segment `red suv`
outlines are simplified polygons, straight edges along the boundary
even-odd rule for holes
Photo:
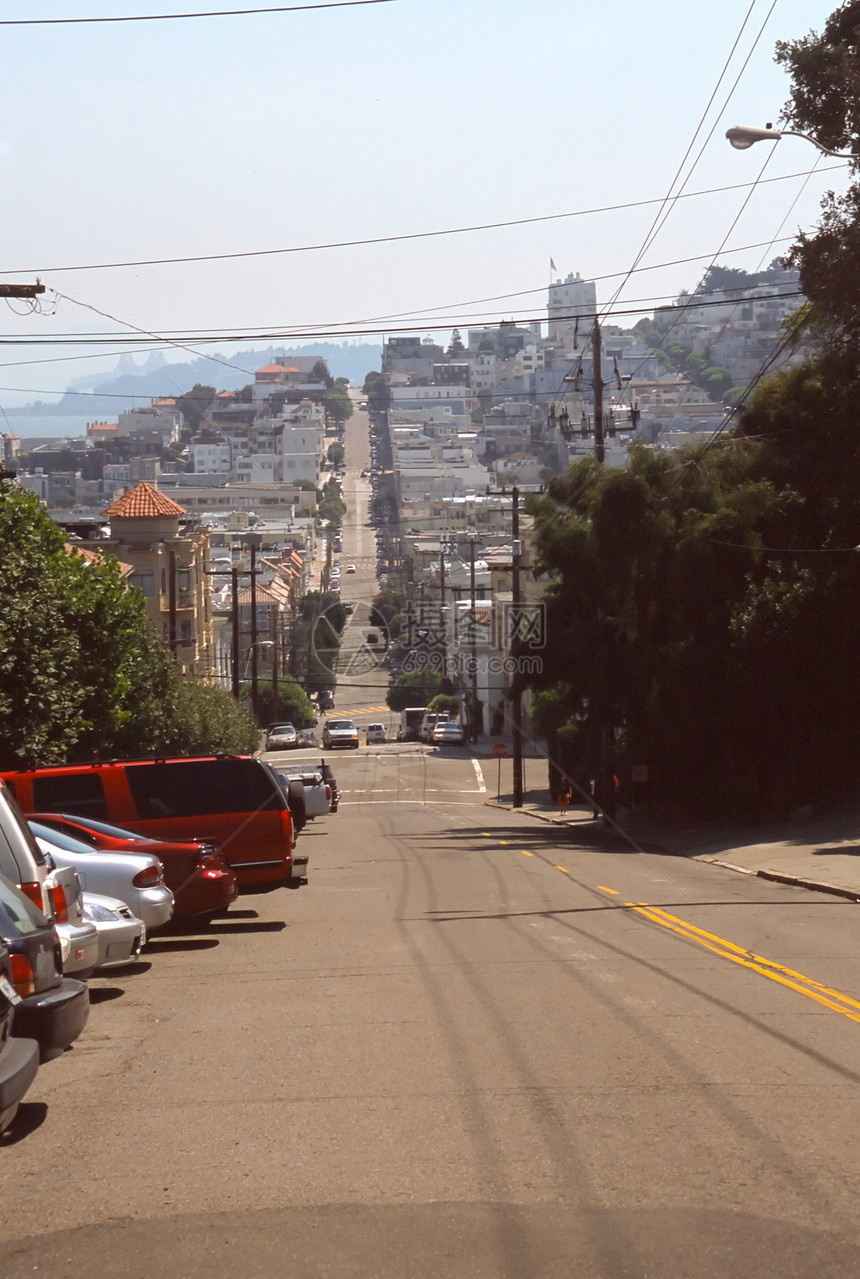
[[[289,883],[296,873],[293,863],[295,828],[286,793],[273,769],[258,757],[224,755],[117,761],[87,765],[60,765],[1,774],[25,813],[76,815],[120,826],[156,839],[212,843],[221,850],[240,885]]]

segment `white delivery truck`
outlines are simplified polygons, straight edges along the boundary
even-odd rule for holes
[[[418,741],[421,727],[426,713],[426,707],[412,707],[401,710],[401,716],[400,729],[398,733],[398,740],[407,741]]]

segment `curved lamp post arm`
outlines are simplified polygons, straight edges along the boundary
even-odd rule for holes
[[[754,126],[735,126],[727,130],[726,137],[732,146],[737,149],[743,150],[747,149],[759,141],[767,140],[778,141],[785,136],[789,136],[802,138],[810,142],[822,152],[830,156],[847,160],[860,161],[860,155],[856,154],[837,152],[826,147],[812,136],[799,131],[774,129],[769,125],[763,128]]]

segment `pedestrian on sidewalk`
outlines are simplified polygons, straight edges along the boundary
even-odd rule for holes
[[[560,787],[558,792],[559,816],[565,816],[572,798],[572,791],[570,785],[565,782]]]

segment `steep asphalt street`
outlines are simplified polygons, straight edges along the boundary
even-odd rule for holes
[[[300,838],[312,852],[308,887],[242,897],[230,917],[196,934],[153,938],[144,972],[95,980],[91,1022],[76,1048],[41,1070],[4,1161],[0,1269],[5,1279],[44,1274],[263,1276],[661,1276],[844,1276],[856,1274],[857,1080],[860,986],[853,904],[677,858],[633,854],[598,830],[566,831],[485,806],[484,773],[467,753],[390,745],[331,756],[345,795],[338,815],[312,823]]]

